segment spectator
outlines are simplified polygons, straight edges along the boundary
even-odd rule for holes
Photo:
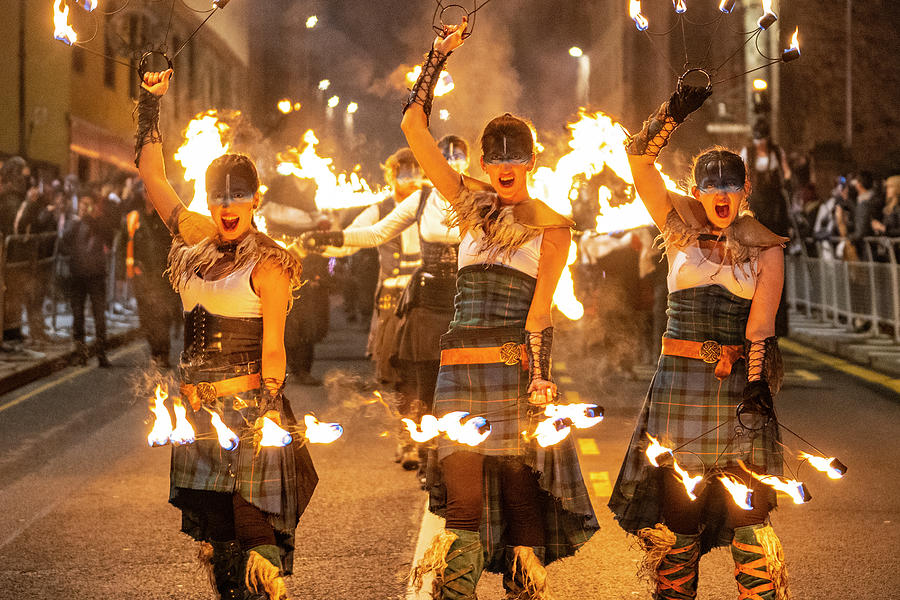
[[[96,344],[95,350],[99,366],[106,367],[111,366],[106,355],[106,331],[105,308],[107,288],[107,262],[113,231],[108,227],[90,195],[79,198],[78,216],[70,222],[63,237],[61,251],[69,257],[71,280],[69,287],[69,292],[73,315],[73,338],[76,344],[76,360],[78,364],[86,364],[89,352],[85,342],[85,299],[90,296],[92,312],[95,326]]]
[[[861,171],[851,179],[851,185],[856,191],[856,201],[851,217],[849,232],[849,237],[856,249],[858,257],[867,257],[865,238],[874,236],[873,221],[878,213],[878,202],[874,188],[874,178],[871,172]]]
[[[20,300],[25,307],[28,324],[28,337],[31,342],[45,343],[50,341],[45,328],[43,305],[53,272],[53,264],[55,236],[40,236],[31,234],[53,233],[57,227],[54,221],[51,190],[45,193],[43,183],[38,187],[30,188],[15,218],[15,235],[25,237],[16,239],[16,243],[9,246],[10,254],[17,254],[14,259],[19,263],[16,274],[10,274],[16,285],[18,292],[10,300]],[[21,304],[15,308],[20,312]]]
[[[879,220],[873,220],[872,225],[873,229],[876,233],[885,235],[892,238],[900,237],[900,175],[894,175],[885,179],[885,188],[886,202],[882,212],[882,218]]]
[[[829,260],[842,256],[842,241],[840,247],[832,240],[839,235],[838,219],[842,197],[847,194],[847,181],[844,176],[840,176],[828,199],[821,203],[818,207],[813,225],[813,236],[816,241],[819,257]]]
[[[0,173],[0,234],[7,236],[14,234],[15,219],[21,205],[25,201],[30,173],[27,163],[20,157],[12,157],[5,162]],[[23,343],[21,311],[25,299],[23,293],[25,285],[17,271],[6,271],[4,283],[7,294],[3,309],[3,342]],[[14,249],[17,256],[20,252]]]

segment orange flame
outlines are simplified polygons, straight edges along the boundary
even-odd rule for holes
[[[176,418],[176,423],[174,428],[169,437],[170,441],[175,444],[189,444],[195,442],[195,431],[186,417],[186,408],[183,404],[180,398],[173,398],[173,407]]]
[[[447,70],[443,70],[434,89],[434,96],[437,97],[443,96],[451,92],[455,87],[455,85],[452,78]],[[422,66],[416,66],[413,69],[406,73],[406,81],[409,87],[412,88],[416,82],[421,72]]]
[[[292,442],[292,437],[290,433],[282,428],[274,421],[265,415],[262,420],[262,427],[260,428],[261,438],[259,442],[259,446],[270,447],[281,447],[286,446]]]
[[[317,154],[316,147],[319,141],[311,129],[304,134],[302,150],[294,147],[278,154],[276,171],[282,175],[292,175],[301,179],[312,179],[317,185],[315,202],[319,209],[334,209],[367,206],[379,201],[381,197],[378,192],[372,190],[366,181],[354,171],[349,174],[335,172],[332,158],[322,157]]]
[[[410,433],[411,438],[416,442],[421,443],[432,439],[440,434],[439,422],[437,418],[429,414],[422,416],[421,425],[417,425],[413,420],[404,417],[402,421]]]
[[[188,125],[184,133],[185,141],[178,149],[174,155],[175,160],[179,161],[185,169],[184,181],[194,181],[194,195],[189,205],[189,210],[209,215],[205,185],[205,177],[206,169],[213,160],[227,153],[229,149],[229,144],[222,141],[222,137],[229,129],[228,125],[218,119],[217,112],[213,109],[197,115]]]
[[[649,22],[645,16],[641,12],[641,4],[640,0],[629,0],[629,12],[630,16],[635,23],[636,28],[640,31],[646,30],[649,26]]]
[[[64,0],[58,0],[54,7],[53,21],[54,23],[54,35],[55,39],[62,41],[70,45],[75,43],[78,39],[77,35],[73,28],[68,22],[69,8],[64,2]]]
[[[333,442],[340,438],[343,432],[342,426],[337,423],[322,423],[312,415],[308,414],[304,418],[304,422],[306,427],[305,436],[309,443],[328,444]]]
[[[534,438],[542,448],[554,445],[565,439],[571,431],[571,421],[561,418],[549,418],[540,422],[536,427],[534,433],[526,438]]]
[[[599,412],[597,405],[593,404],[579,403],[581,404],[571,404],[565,405],[549,404],[545,407],[544,414],[549,417],[556,418],[567,418],[571,421],[573,426],[579,429],[584,429],[592,427],[603,420],[603,414]]]
[[[769,486],[790,496],[795,504],[802,504],[806,502],[803,491],[803,483],[799,481],[791,479],[785,480],[773,475],[761,475],[751,471],[752,476],[764,484]]]
[[[152,429],[148,436],[148,443],[151,447],[165,445],[168,441],[173,431],[173,427],[171,417],[164,403],[165,400],[168,396],[167,392],[163,390],[161,385],[157,385],[155,392],[155,406],[150,409],[155,414],[155,421]]]
[[[455,411],[443,416],[439,420],[439,429],[445,433],[450,440],[472,446],[476,446],[484,441],[490,434],[491,430],[486,420],[482,417],[473,417],[469,419],[464,423],[461,421],[470,414],[463,411]]]
[[[238,445],[240,440],[238,436],[226,426],[217,412],[208,408],[204,407],[210,415],[210,421],[216,432],[220,446],[227,451],[233,451]]]
[[[563,269],[553,297],[553,304],[562,312],[564,316],[570,320],[578,320],[582,318],[584,314],[584,309],[582,304],[577,298],[574,293],[574,283],[572,277],[571,271],[569,267],[576,261],[578,248],[576,242],[571,241],[567,262],[567,267]]]
[[[680,478],[682,483],[685,488],[687,494],[692,501],[697,499],[697,497],[694,492],[697,485],[703,479],[703,475],[693,476],[693,477],[678,464],[677,461],[673,461],[673,467],[675,471]]]
[[[800,459],[808,461],[808,463],[816,469],[826,474],[831,479],[835,480],[843,478],[843,473],[834,466],[835,457],[830,457],[826,458],[812,455],[805,452],[800,452]]]
[[[752,490],[737,479],[727,474],[723,474],[718,478],[732,497],[737,506],[745,510],[752,510]]]
[[[676,13],[680,14],[686,12],[687,6],[684,0],[674,0],[674,5]]]
[[[790,49],[795,49],[799,51],[800,47],[798,35],[799,33],[799,27],[796,27],[794,33],[791,38]]]
[[[670,455],[674,456],[673,451],[666,447],[661,445],[657,439],[645,432],[645,434],[651,443],[648,446],[645,452],[648,459],[651,464],[656,467],[660,467],[658,460],[660,456],[667,453]]]

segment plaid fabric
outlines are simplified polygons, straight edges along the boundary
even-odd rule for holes
[[[306,447],[295,442],[283,448],[261,448],[258,454],[254,452],[250,429],[257,416],[256,406],[259,395],[259,388],[233,396],[219,397],[216,407],[226,425],[243,439],[235,450],[225,451],[219,444],[209,418],[209,413],[202,407],[196,412],[188,411],[188,417],[198,437],[212,437],[212,439],[200,439],[189,445],[173,446],[170,473],[170,501],[177,506],[178,488],[212,491],[230,494],[236,492],[249,502],[266,513],[269,523],[280,533],[292,537],[300,516],[308,503],[318,479]],[[259,371],[259,363],[250,363],[225,369],[206,371],[198,369],[181,369],[184,383],[211,382]],[[285,421],[289,424],[297,423],[285,398]],[[237,399],[239,410],[234,409]]]
[[[650,386],[609,504],[623,528],[630,532],[655,525],[660,519],[660,494],[657,478],[659,470],[650,464],[645,454],[649,442],[646,433],[655,436],[663,446],[676,449],[677,462],[693,475],[721,467],[737,466],[738,460],[758,466],[767,473],[780,475],[782,471],[780,436],[776,426],[770,425],[758,431],[746,431],[740,428],[736,416],[736,409],[747,381],[745,360],[736,361],[727,379],[720,381],[714,375],[715,366],[696,359],[660,355],[658,367]],[[720,286],[713,285],[680,290],[669,295],[667,337],[696,341],[714,340],[724,345],[742,344],[751,301],[735,296]],[[717,538],[722,526],[722,515],[708,513],[706,537]],[[745,425],[759,427],[758,416],[744,416]]]
[[[499,472],[496,468],[500,460],[521,460],[538,474],[544,506],[546,547],[545,563],[573,554],[599,527],[585,487],[572,437],[552,447],[542,448],[534,441],[525,440],[520,432],[533,429],[538,419],[528,403],[527,392],[529,376],[525,365],[486,364],[441,365],[437,380],[434,411],[437,416],[460,410],[486,417],[492,426],[491,433],[483,443],[475,447],[459,445],[444,439],[439,440],[436,458],[441,459],[460,449],[487,455],[484,471],[485,495],[480,533],[485,552],[485,568],[497,572],[505,571],[504,515],[502,510]],[[476,266],[459,270],[456,312],[450,331],[441,338],[441,349],[499,346],[507,342],[524,343],[524,322],[534,292],[535,279],[509,268]],[[442,516],[446,508],[446,489],[442,484],[438,459],[429,461],[430,509]]]

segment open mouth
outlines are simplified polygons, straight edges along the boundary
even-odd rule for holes
[[[726,203],[726,204],[717,203],[714,208],[716,215],[720,218],[724,219],[729,217],[730,213],[730,205]]]
[[[220,218],[223,228],[226,232],[230,232],[235,231],[237,227],[240,219],[238,216],[230,216],[222,215]]]
[[[515,175],[510,175],[508,176],[502,176],[498,177],[498,181],[501,186],[505,188],[511,188],[515,181]]]

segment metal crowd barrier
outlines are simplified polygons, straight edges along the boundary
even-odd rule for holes
[[[811,318],[852,329],[855,322],[868,324],[866,329],[873,337],[887,333],[900,343],[900,238],[866,237],[855,247],[862,251],[856,260],[845,260],[839,257],[841,248],[853,242],[839,238],[820,240],[806,240],[801,253],[786,256],[785,282],[788,302],[791,307]]]

